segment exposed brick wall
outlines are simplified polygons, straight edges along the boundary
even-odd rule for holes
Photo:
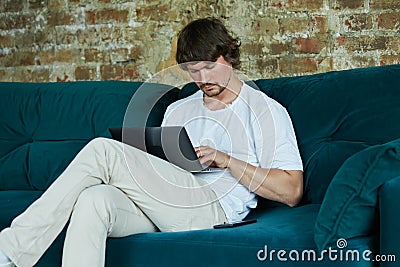
[[[83,0],[0,0],[0,81],[63,81],[86,80],[144,80],[158,71],[174,64],[176,34],[186,23],[195,18],[210,16],[222,18],[228,26],[242,41],[242,69],[250,78],[290,76],[353,68],[393,64],[400,64],[400,0],[266,0],[262,1],[224,0],[220,1],[176,0],[169,1]]]

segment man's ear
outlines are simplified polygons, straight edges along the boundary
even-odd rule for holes
[[[232,64],[229,60],[225,59],[226,58],[222,55],[221,55],[217,58],[216,62],[219,63],[231,66],[232,68]]]
[[[187,71],[188,71],[187,65],[186,61],[185,63],[180,63],[179,66],[182,70]]]

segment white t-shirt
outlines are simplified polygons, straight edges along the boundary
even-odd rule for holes
[[[233,157],[262,168],[276,168],[286,170],[302,170],[303,166],[298,149],[295,135],[290,118],[285,108],[265,94],[243,83],[239,96],[224,109],[212,111],[203,105],[203,94],[201,90],[186,98],[174,102],[167,108],[162,125],[167,126],[185,126],[193,146],[207,145],[227,154]],[[195,174],[205,180],[217,195],[229,221],[236,221],[244,219],[251,209],[256,207],[257,203],[256,194],[252,192],[233,177],[228,169],[221,169],[220,172]]]

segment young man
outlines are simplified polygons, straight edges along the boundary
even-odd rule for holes
[[[180,33],[178,40],[177,60],[199,86],[200,90],[192,96],[174,103],[168,108],[163,122],[163,126],[176,125],[185,126],[201,162],[220,168],[215,172],[194,175],[137,149],[109,139],[97,138],[84,147],[67,168],[38,200],[12,222],[11,226],[0,233],[0,266],[33,266],[69,221],[63,252],[63,266],[104,266],[106,237],[121,237],[137,233],[156,231],[178,231],[210,228],[214,225],[230,221],[242,220],[257,203],[257,195],[293,206],[297,204],[302,195],[302,166],[291,121],[285,109],[279,104],[262,93],[249,87],[236,76],[234,69],[239,63],[239,42],[230,35],[222,23],[215,19],[201,19],[188,24]]]

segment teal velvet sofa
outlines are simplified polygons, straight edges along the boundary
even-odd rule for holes
[[[325,73],[307,76],[257,80],[249,82],[286,107],[293,121],[304,166],[304,197],[298,206],[291,208],[275,202],[260,198],[258,206],[248,217],[257,219],[257,223],[230,229],[211,229],[170,233],[143,233],[121,238],[111,238],[107,239],[106,266],[335,266],[400,266],[400,227],[399,223],[400,183],[400,90],[400,65],[387,66]],[[102,81],[97,82],[41,83],[0,83],[0,230],[8,226],[14,218],[39,196],[63,170],[82,147],[92,139],[98,137],[109,137],[107,128],[122,126],[126,109],[131,99],[143,83],[135,82]],[[190,84],[180,90],[168,85],[152,85],[157,101],[146,121],[147,126],[160,125],[166,107],[171,103],[194,92],[196,87]],[[65,234],[64,230],[36,266],[61,266],[62,245]],[[137,120],[144,120],[138,107]]]

